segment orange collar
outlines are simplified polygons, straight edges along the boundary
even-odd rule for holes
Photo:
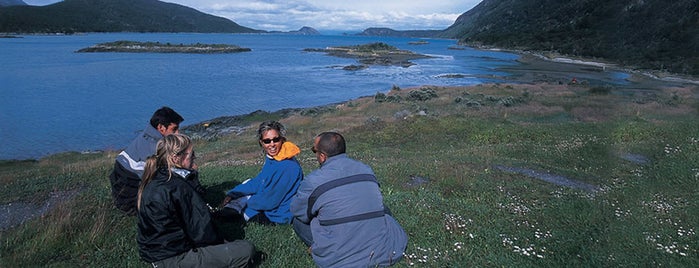
[[[300,152],[300,148],[296,145],[289,141],[286,141],[282,144],[280,152],[277,155],[273,157],[275,160],[280,161],[285,159],[289,159],[299,154]]]

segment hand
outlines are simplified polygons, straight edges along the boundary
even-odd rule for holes
[[[229,196],[226,196],[223,200],[220,206],[221,207],[223,207],[231,201],[233,199]]]

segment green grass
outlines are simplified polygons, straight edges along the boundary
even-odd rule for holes
[[[403,95],[400,103],[378,102],[369,97],[317,113],[295,113],[281,119],[289,130],[288,138],[304,150],[298,158],[307,174],[318,166],[310,149],[312,137],[321,131],[338,130],[347,137],[349,155],[371,165],[380,181],[385,201],[410,237],[405,257],[398,267],[645,267],[650,266],[693,267],[699,265],[699,239],[696,234],[699,222],[699,129],[696,99],[659,89],[654,98],[637,103],[633,94],[590,95],[587,88],[562,85],[483,85],[465,88],[435,88],[437,97],[422,101],[407,101],[408,90],[392,91],[386,95]],[[125,216],[112,207],[108,179],[117,151],[92,154],[64,153],[33,161],[0,161],[0,203],[21,202],[43,205],[52,192],[78,189],[79,194],[54,208],[47,214],[0,233],[0,267],[46,266],[51,267],[101,266],[112,267],[149,267],[138,258],[135,218]],[[202,183],[208,187],[207,201],[215,205],[223,198],[224,192],[240,182],[257,174],[262,162],[253,127],[238,135],[234,134],[196,143]],[[251,224],[239,231],[221,224],[227,238],[247,238],[269,256],[261,267],[314,267],[305,247],[289,226],[268,227]],[[599,186],[601,191],[591,192],[563,187],[520,174],[498,170],[496,164],[542,171]],[[474,97],[477,93],[492,99],[526,96],[521,102],[505,104],[485,101],[475,108],[453,100],[466,95]],[[637,163],[621,158],[625,153],[645,156],[649,163]],[[251,126],[266,119],[255,113]]]

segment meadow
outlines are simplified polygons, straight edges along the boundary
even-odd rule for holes
[[[403,260],[396,267],[699,267],[699,190],[699,108],[693,87],[658,88],[654,90],[623,90],[612,87],[547,83],[530,84],[486,84],[464,87],[424,87],[392,90],[330,106],[305,109],[290,113],[255,113],[243,118],[239,131],[195,140],[202,183],[208,188],[207,201],[218,205],[225,191],[259,172],[263,159],[253,131],[261,120],[278,119],[288,127],[287,137],[303,149],[298,157],[306,174],[319,166],[310,150],[313,136],[323,131],[335,130],[346,136],[349,155],[372,166],[380,182],[385,201],[410,238]],[[54,202],[45,214],[0,232],[0,267],[150,267],[139,259],[136,241],[136,218],[126,216],[112,206],[108,177],[118,150],[88,154],[63,153],[33,161],[0,161],[0,204],[23,203],[46,207],[48,201]],[[262,226],[250,223],[242,231],[220,224],[228,239],[247,238],[268,256],[260,267],[314,267],[311,257],[290,226]],[[198,128],[214,127],[205,122]]]

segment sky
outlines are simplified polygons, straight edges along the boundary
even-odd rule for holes
[[[358,32],[371,27],[385,27],[397,30],[442,30],[452,25],[457,17],[477,5],[482,0],[256,0],[165,0],[164,2],[174,3],[190,7],[205,13],[227,18],[242,26],[260,30],[273,31],[288,31],[297,30],[305,26],[314,28],[322,33],[326,31],[335,31]],[[23,0],[30,5],[45,5],[58,2],[61,0]]]

